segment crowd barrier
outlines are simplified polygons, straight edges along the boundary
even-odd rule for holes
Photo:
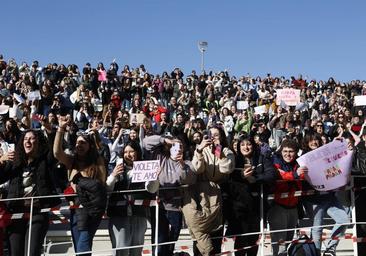
[[[271,233],[294,230],[295,231],[305,232],[303,228],[300,227],[292,229],[274,230],[266,230],[264,221],[265,219],[263,206],[265,197],[262,186],[260,195],[261,201],[260,208],[260,231],[251,233],[237,234],[230,236],[213,237],[216,238],[221,238],[225,243],[229,239],[236,239],[237,237],[253,235],[260,235],[260,237],[256,244],[249,246],[228,251],[224,251],[215,255],[225,255],[257,246],[259,246],[259,255],[264,256],[264,247],[270,245],[277,243],[275,242],[265,242],[266,237]],[[335,237],[324,237],[321,239],[327,239],[352,240],[353,244],[353,249],[354,255],[358,255],[357,250],[357,243],[361,243],[366,242],[366,237],[357,237],[356,225],[366,224],[366,222],[356,222],[355,196],[353,192],[366,189],[366,186],[360,187],[354,187],[354,178],[366,178],[366,176],[351,176],[350,185],[338,191],[349,190],[351,195],[351,222],[342,225],[352,226],[352,234],[346,234],[343,238]],[[71,196],[78,196],[75,194],[69,194],[67,195],[56,195],[21,198],[1,199],[2,202],[18,200],[31,200],[30,212],[26,213],[4,214],[0,215],[0,219],[5,218],[16,219],[27,218],[32,224],[33,206],[34,199],[57,197],[64,199]],[[163,245],[176,244],[176,247],[182,251],[188,251],[193,240],[190,240],[188,245],[177,246],[177,241],[170,242],[139,245],[127,247],[79,253],[75,253],[75,255],[79,255],[87,253],[98,253],[98,255],[103,255],[103,253],[109,253],[116,250],[144,247],[155,247],[156,251],[158,245]],[[65,224],[69,222],[62,212],[83,207],[81,205],[76,205],[72,206],[64,206],[49,208],[44,208],[39,211],[44,212],[50,212],[59,219],[53,220],[51,215],[50,224]],[[158,237],[158,230],[159,192],[154,200],[148,199],[144,200],[122,201],[117,205],[126,205],[127,203],[131,205],[140,205],[148,207],[155,207],[156,211],[156,218],[155,237]],[[322,194],[327,192],[321,192],[314,190],[309,190],[305,191],[298,191],[291,193],[283,193],[275,196],[282,198],[306,196],[317,194]],[[145,189],[140,189],[136,190],[127,190],[110,192],[107,194],[118,193],[126,193],[145,192]],[[165,190],[180,189],[189,186],[187,185],[183,185],[178,187],[160,188],[160,191]],[[332,225],[313,226],[305,227],[307,228],[320,227],[325,228],[334,226]],[[266,195],[266,199],[271,200],[275,198],[274,194]],[[29,255],[30,249],[30,234],[28,240],[27,255]],[[291,241],[284,241],[280,243],[295,243],[300,241],[295,239]],[[63,242],[56,244],[60,245],[73,243],[71,242]],[[32,225],[29,225],[29,234],[31,233]],[[108,218],[105,214],[102,218]],[[311,240],[307,240],[306,242],[311,242]],[[46,242],[44,247],[48,246]]]

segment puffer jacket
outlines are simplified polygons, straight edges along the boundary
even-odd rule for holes
[[[273,160],[274,166],[277,171],[278,175],[278,179],[275,185],[274,192],[274,197],[275,195],[274,201],[278,204],[287,207],[296,207],[298,203],[298,197],[295,197],[294,194],[297,190],[302,190],[302,181],[305,177],[303,175],[299,176],[297,173],[298,164],[297,164],[296,160],[291,163],[286,163],[283,159],[279,154],[275,154]],[[289,193],[289,196],[285,198],[281,198],[281,193]]]
[[[54,159],[51,151],[47,151],[38,158],[26,166],[17,166],[11,161],[7,161],[0,173],[0,184],[9,181],[9,189],[7,198],[19,198],[24,196],[24,189],[22,185],[22,175],[26,168],[27,169],[32,172],[33,182],[35,186],[35,196],[43,196],[56,195],[57,193],[56,189],[53,184],[50,173],[50,166],[54,166]],[[56,197],[34,199],[37,210],[43,208],[54,207],[62,202],[60,199]],[[22,212],[27,212],[31,209],[27,206],[26,208],[23,200],[15,200],[6,202],[9,211],[13,213]]]

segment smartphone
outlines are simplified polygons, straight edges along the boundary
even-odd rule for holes
[[[221,145],[217,145],[212,148],[214,148],[214,152],[213,152],[215,156],[219,158],[221,155],[222,150],[222,146]]]
[[[180,144],[178,143],[174,143],[171,148],[170,151],[171,156],[172,158],[176,158],[179,152],[180,148]]]
[[[15,144],[8,144],[8,152],[14,151],[15,149]]]
[[[123,158],[119,158],[119,156],[116,160],[116,165],[123,165]]]
[[[210,130],[208,130],[204,133],[206,134],[202,137],[207,140],[207,139],[211,140],[212,138],[212,136]]]
[[[123,134],[128,135],[130,134],[131,130],[129,129],[124,129]]]

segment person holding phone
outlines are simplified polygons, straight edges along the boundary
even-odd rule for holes
[[[261,185],[268,185],[273,183],[277,178],[270,154],[262,154],[260,148],[255,142],[253,137],[244,133],[239,138],[237,145],[237,153],[235,161],[236,167],[230,175],[229,180],[222,185],[224,203],[223,212],[228,224],[225,236],[248,233],[260,232],[260,201]],[[234,244],[235,249],[252,246],[255,245],[259,238],[259,234],[247,236],[240,236],[236,237]],[[235,252],[235,255],[257,256],[258,247],[255,246],[248,249]]]
[[[183,139],[171,137],[165,137],[157,135],[153,135],[144,138],[143,143],[143,147],[145,151],[144,155],[149,159],[157,159],[160,161],[161,171],[158,180],[161,188],[174,187],[177,189],[170,189],[166,190],[162,189],[159,193],[160,204],[159,205],[158,227],[159,231],[158,240],[159,243],[169,242],[178,240],[182,224],[182,220],[183,216],[181,211],[182,203],[182,190],[178,187],[183,184],[193,184],[195,181],[195,174],[191,162],[184,159],[184,148]],[[170,244],[168,245],[158,246],[158,256],[169,256],[173,255],[174,249],[174,244]],[[153,240],[155,243],[155,219],[156,217],[155,208],[151,208],[151,221]]]
[[[118,250],[113,250],[113,255],[116,256],[128,255],[133,256],[141,256],[143,247],[127,249],[117,249],[124,247],[140,245],[144,245],[144,237],[147,227],[147,221],[149,214],[149,208],[145,206],[129,205],[129,202],[136,200],[152,198],[150,193],[155,193],[160,185],[155,181],[147,182],[131,183],[132,177],[133,161],[142,161],[142,153],[139,143],[135,141],[129,141],[124,146],[122,150],[122,158],[118,158],[114,169],[107,179],[106,183],[108,191],[136,190],[141,189],[145,189],[149,192],[122,193],[112,193],[110,197],[107,212],[109,219],[109,233],[113,248]]]
[[[193,158],[192,163],[198,179],[194,185],[185,190],[185,195],[184,199],[183,212],[192,237],[197,239],[197,242],[194,242],[194,255],[209,255],[221,252],[221,238],[223,233],[222,210],[222,202],[221,189],[220,185],[234,169],[235,163],[235,157],[232,151],[229,149],[223,128],[220,126],[214,126],[209,129],[209,134],[205,135],[201,143],[196,149]],[[216,239],[211,239],[211,237],[220,237]]]

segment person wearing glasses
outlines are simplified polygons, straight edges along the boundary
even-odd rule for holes
[[[324,124],[322,122],[318,121],[315,125],[314,130],[317,134],[319,134],[322,139],[323,144],[324,144],[328,143],[330,139],[329,140],[329,136],[325,133]]]
[[[93,132],[89,133],[77,133],[77,136],[73,155],[66,154],[62,147],[62,142],[66,128],[70,121],[64,117],[60,116],[59,121],[59,127],[56,133],[55,142],[53,148],[55,158],[65,165],[68,172],[71,193],[77,193],[77,196],[72,204],[83,205],[83,207],[71,211],[70,216],[70,223],[75,252],[86,252],[91,251],[93,238],[101,221],[102,217],[104,213],[107,199],[105,183],[106,179],[106,172],[104,160],[98,153]],[[90,254],[82,254],[85,255],[92,255]]]
[[[296,160],[299,149],[298,142],[291,139],[284,139],[282,142],[277,154],[274,154],[273,159],[273,163],[277,173],[277,183],[275,184],[274,193],[275,197],[271,207],[268,213],[268,219],[271,231],[286,229],[291,229],[295,228],[298,221],[298,197],[293,197],[281,198],[281,193],[289,193],[291,194],[302,189],[301,181],[305,178],[305,173],[304,169],[300,168],[297,163]],[[288,243],[283,243],[286,241],[292,241],[294,234],[294,230],[289,231],[271,232],[271,237],[273,253],[274,256],[282,256],[287,255],[287,247]]]

